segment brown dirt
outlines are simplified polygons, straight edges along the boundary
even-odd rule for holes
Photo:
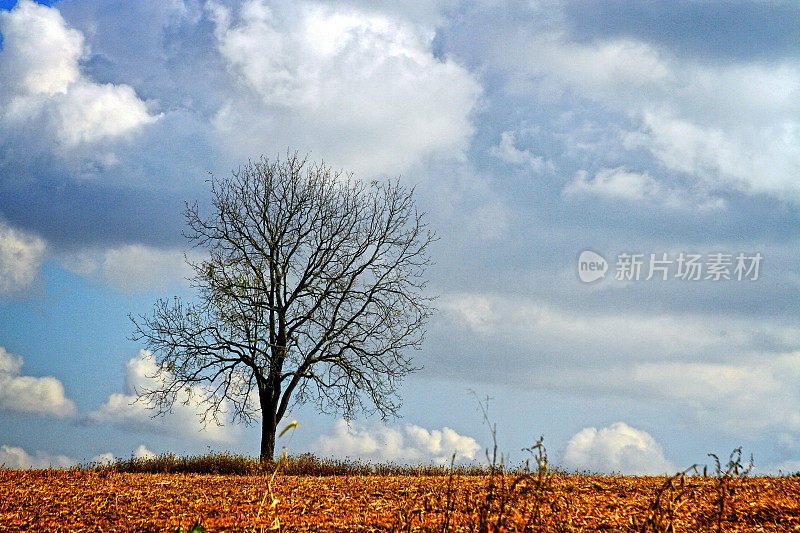
[[[448,477],[378,476],[316,477],[277,476],[272,487],[277,504],[271,509],[267,477],[182,474],[133,474],[72,470],[0,471],[0,531],[174,531],[181,526],[185,532],[197,521],[208,531],[265,531],[278,523],[281,530],[350,531],[396,530],[441,531],[446,521],[451,531],[489,530],[520,531],[527,525],[533,531],[641,530],[649,525],[664,528],[672,522],[675,531],[715,531],[720,523],[718,480],[692,476],[665,489],[666,477],[615,477],[552,475],[548,487],[535,491],[531,479],[513,485],[514,475],[495,479],[494,498],[489,498],[489,477],[457,476],[448,491]],[[800,478],[762,478],[732,479],[727,487],[726,507],[721,525],[724,531],[800,531]]]

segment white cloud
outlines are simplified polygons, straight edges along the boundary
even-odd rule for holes
[[[52,467],[57,468],[68,468],[79,464],[75,459],[62,455],[51,455],[42,451],[37,451],[34,456],[29,455],[23,448],[11,446],[3,445],[0,448],[0,465],[4,465],[5,468],[18,469],[43,469]]]
[[[0,450],[0,465],[6,468],[17,469],[69,468],[80,464],[77,459],[63,455],[55,455],[39,450],[32,456],[20,447],[1,445]],[[105,452],[93,456],[89,462],[100,465],[109,465],[114,463],[117,459],[113,453]],[[157,456],[143,445],[139,445],[131,454],[136,458],[149,458]]]
[[[679,78],[679,89],[665,92],[662,98],[633,109],[641,124],[640,130],[625,138],[628,148],[646,148],[668,168],[687,173],[715,186],[732,186],[740,190],[795,195],[800,191],[795,175],[800,171],[800,104],[789,96],[800,81],[800,65],[783,65],[774,67],[746,65],[715,67],[688,63],[674,66],[674,76]]]
[[[81,76],[78,61],[84,52],[84,37],[80,32],[68,27],[57,9],[48,8],[27,0],[22,0],[12,11],[0,14],[0,26],[4,39],[2,62],[2,71],[6,89],[11,88],[15,93],[52,95],[60,93],[66,93],[70,85],[78,81]],[[46,44],[49,46],[36,46],[39,44]]]
[[[674,357],[686,356],[694,357],[699,353],[713,353],[717,350],[737,346],[740,351],[751,349],[756,341],[766,334],[776,338],[788,333],[793,341],[800,342],[800,329],[786,330],[777,325],[763,324],[763,329],[755,330],[751,321],[734,319],[712,320],[705,316],[666,314],[638,315],[630,313],[580,313],[563,310],[541,301],[527,298],[478,293],[447,294],[441,297],[441,308],[448,318],[467,327],[481,336],[516,339],[520,344],[541,347],[557,347],[558,352],[583,354],[603,352],[635,355],[638,360],[661,359],[668,355]]]
[[[126,292],[156,288],[164,288],[184,281],[195,273],[190,266],[186,264],[183,251],[175,248],[160,248],[138,244],[130,244],[115,248],[110,248],[103,250],[86,250],[68,255],[62,257],[62,265],[77,274],[88,277],[98,276],[106,282],[119,289]],[[188,254],[190,260],[198,262],[201,258],[199,253],[190,250]]]
[[[751,438],[770,438],[780,432],[800,433],[800,397],[796,385],[800,377],[800,352],[784,354],[751,353],[745,361],[742,356],[732,356],[733,363],[709,363],[697,361],[675,361],[653,362],[614,360],[587,361],[585,365],[553,365],[535,370],[519,371],[520,381],[530,387],[570,394],[623,397],[646,402],[665,402],[675,408],[685,422],[691,422],[700,431],[717,431],[728,435]],[[629,354],[631,360],[637,354]]]
[[[593,472],[606,473],[618,472],[626,475],[661,474],[671,474],[676,471],[674,465],[665,458],[661,446],[646,432],[633,428],[622,422],[618,422],[599,430],[593,427],[583,429],[572,437],[567,444],[564,454],[564,466],[570,469],[588,470]]]
[[[0,294],[14,294],[27,287],[32,283],[40,271],[47,247],[45,241],[37,236],[26,233],[0,222]]]
[[[540,172],[545,169],[547,165],[542,157],[536,156],[526,149],[520,150],[516,145],[516,132],[506,131],[501,134],[500,142],[496,145],[490,148],[490,154],[504,162],[511,164],[527,166],[532,172]]]
[[[153,452],[147,449],[144,444],[140,444],[133,452],[133,457],[140,459],[150,459],[158,456]]]
[[[99,454],[92,457],[91,462],[101,465],[108,465],[113,464],[116,460],[115,456],[110,451],[105,453]]]
[[[57,9],[40,5],[30,0],[21,0],[12,11],[0,13],[0,30],[3,36],[3,48],[0,54],[0,76],[4,81],[0,99],[0,122],[10,129],[40,127],[37,135],[51,136],[60,149],[70,149],[84,144],[116,139],[135,132],[160,118],[148,111],[146,104],[137,97],[133,89],[128,85],[98,84],[82,73],[79,62],[86,52],[83,34],[69,27]]]
[[[650,363],[635,366],[627,376],[646,394],[683,403],[688,406],[696,420],[704,426],[714,425],[731,434],[767,437],[778,431],[800,432],[800,396],[795,385],[800,378],[800,352],[781,354],[751,354],[747,361],[727,363],[675,362]]]
[[[432,52],[429,30],[402,19],[391,19],[379,13],[363,11],[342,4],[330,5],[308,2],[270,7],[258,0],[245,1],[237,15],[219,4],[210,4],[219,52],[230,72],[232,93],[212,121],[221,139],[239,158],[263,151],[265,140],[273,147],[305,146],[335,165],[365,174],[384,173],[394,175],[430,157],[461,157],[473,132],[470,115],[482,90],[470,73],[450,59],[437,59]]]
[[[592,194],[614,198],[637,201],[657,196],[660,190],[659,184],[646,173],[630,172],[623,168],[607,169],[599,170],[593,179],[589,179],[587,172],[581,171],[576,174],[575,179],[565,190],[565,194],[569,195]]]
[[[524,69],[526,76],[539,77],[540,89],[549,92],[562,92],[565,87],[576,89],[583,94],[596,99],[619,104],[634,101],[641,103],[653,97],[654,89],[660,91],[674,79],[668,63],[658,50],[648,44],[630,39],[617,39],[585,44],[571,42],[565,39],[563,33],[537,36],[535,43],[531,43],[517,53],[526,54],[531,52],[531,45],[537,47]]]
[[[693,178],[712,186],[798,197],[800,185],[796,179],[800,166],[800,106],[796,90],[800,83],[800,62],[791,58],[776,62],[745,60],[710,62],[687,55],[676,55],[666,48],[631,37],[611,37],[579,42],[572,39],[562,7],[551,5],[549,16],[527,16],[496,26],[495,32],[503,32],[503,39],[472,35],[485,45],[481,55],[508,77],[510,91],[546,100],[568,95],[596,104],[590,109],[623,114],[633,121],[632,131],[620,137],[627,149],[645,149],[669,169],[687,173]]]
[[[139,459],[149,459],[157,456],[156,454],[147,449],[144,444],[141,444],[131,452],[131,457]],[[110,452],[106,452],[92,457],[91,462],[104,465],[114,464],[117,460],[114,454]]]
[[[58,138],[67,146],[73,146],[105,139],[111,139],[123,136],[157,120],[158,116],[149,114],[144,102],[138,99],[134,91],[130,86],[109,84],[101,85],[83,80],[71,87],[61,100],[57,110],[56,126]]]
[[[401,428],[382,425],[367,427],[341,420],[335,424],[331,434],[323,435],[317,440],[315,447],[325,456],[385,462],[435,463],[444,464],[450,461],[455,451],[457,459],[475,459],[476,453],[480,450],[480,446],[473,438],[461,435],[446,427],[439,430],[427,430],[419,426],[408,424]]]
[[[74,402],[66,397],[63,383],[54,377],[35,377],[22,375],[21,370],[23,363],[22,357],[8,352],[0,345],[0,409],[25,413],[61,417],[68,417],[75,414],[76,408]]]
[[[664,186],[647,173],[633,172],[623,167],[605,168],[598,171],[592,179],[586,171],[579,171],[572,182],[564,189],[564,195],[568,197],[585,196],[596,196],[632,202],[645,202],[676,209],[697,209],[702,210],[723,208],[725,204],[724,200],[710,197],[706,194],[698,193],[691,195],[687,192]]]
[[[798,190],[796,176],[800,166],[800,120],[776,117],[775,122],[769,125],[749,123],[737,127],[725,125],[721,116],[718,120],[700,120],[690,114],[667,109],[646,110],[642,115],[642,129],[625,137],[626,145],[630,148],[644,148],[649,150],[668,168],[692,174],[713,184],[731,184],[742,190],[783,194],[796,194]]]
[[[200,399],[205,397],[205,391],[198,387],[191,387],[191,394],[180,394],[173,406],[172,412],[160,417],[153,418],[152,404],[143,399],[137,402],[137,391],[149,389],[157,389],[160,383],[155,376],[157,372],[157,367],[151,353],[146,350],[141,350],[138,356],[127,361],[125,370],[126,392],[111,394],[107,401],[89,415],[90,419],[97,423],[110,424],[179,437],[188,437],[200,440],[210,440],[220,442],[232,442],[236,433],[229,427],[217,425],[213,420],[203,426],[200,414],[205,410]]]
[[[377,3],[370,0],[342,0],[339,4],[345,4],[357,9],[366,13],[375,13],[382,16],[386,16],[394,20],[404,20],[413,24],[431,38],[435,35],[436,28],[444,23],[448,11],[458,6],[459,0],[408,0],[404,2],[392,3]]]
[[[737,318],[715,315],[606,313],[565,311],[530,299],[480,294],[443,296],[441,307],[444,317],[457,327],[447,334],[464,338],[465,333],[475,336],[465,342],[486,343],[510,354],[505,363],[515,366],[513,375],[503,374],[487,377],[526,388],[595,397],[611,395],[649,402],[665,401],[680,411],[682,416],[701,427],[753,438],[766,437],[778,431],[800,432],[800,395],[795,384],[800,380],[800,352],[795,351],[800,344],[800,328],[768,318]],[[471,366],[491,364],[478,355]]]

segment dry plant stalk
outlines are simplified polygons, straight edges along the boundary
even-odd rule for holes
[[[273,488],[273,482],[282,463],[286,461],[287,457],[287,449],[284,447],[280,458],[276,464],[268,483],[268,490],[264,495],[259,506],[256,518],[256,523],[259,520],[268,495],[271,501],[267,511],[271,512],[276,509],[279,499],[274,496]],[[294,429],[299,425],[296,419],[286,426],[277,437],[283,437],[289,430],[293,430],[288,444],[290,443],[294,433]],[[268,531],[280,530],[280,522],[278,516],[276,515]],[[259,529],[263,533],[263,526]]]
[[[686,484],[686,474],[690,471],[698,472],[696,464],[683,471],[669,477],[656,492],[648,508],[646,517],[640,523],[633,515],[630,519],[630,529],[639,533],[671,533],[675,531],[676,515],[677,510],[693,496],[693,486]]]

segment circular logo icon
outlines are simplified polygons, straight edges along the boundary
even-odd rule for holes
[[[604,257],[594,251],[588,250],[583,250],[579,256],[578,261],[578,275],[580,280],[585,283],[591,283],[600,279],[604,278],[608,268],[608,264]]]

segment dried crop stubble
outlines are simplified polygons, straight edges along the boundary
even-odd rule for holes
[[[173,531],[200,521],[207,531],[249,531],[269,528],[277,515],[283,530],[365,531],[370,530],[441,530],[448,504],[452,507],[448,525],[454,530],[473,530],[477,526],[475,503],[486,496],[487,476],[454,476],[449,493],[447,476],[278,476],[272,486],[279,504],[257,518],[268,480],[265,476],[235,476],[184,474],[129,474],[110,471],[54,470],[17,471],[0,469],[0,530]],[[545,506],[535,529],[549,531],[568,530],[629,529],[632,517],[644,517],[657,490],[665,483],[665,477],[614,477],[562,475],[554,475],[545,501],[570,502],[566,505]],[[737,496],[724,520],[725,531],[785,531],[800,528],[800,478],[759,478],[735,479]],[[691,476],[692,497],[676,511],[675,531],[711,530],[717,524],[715,479]],[[522,528],[528,517],[530,501],[510,493],[506,510],[507,528]],[[508,475],[509,488],[513,477]]]

